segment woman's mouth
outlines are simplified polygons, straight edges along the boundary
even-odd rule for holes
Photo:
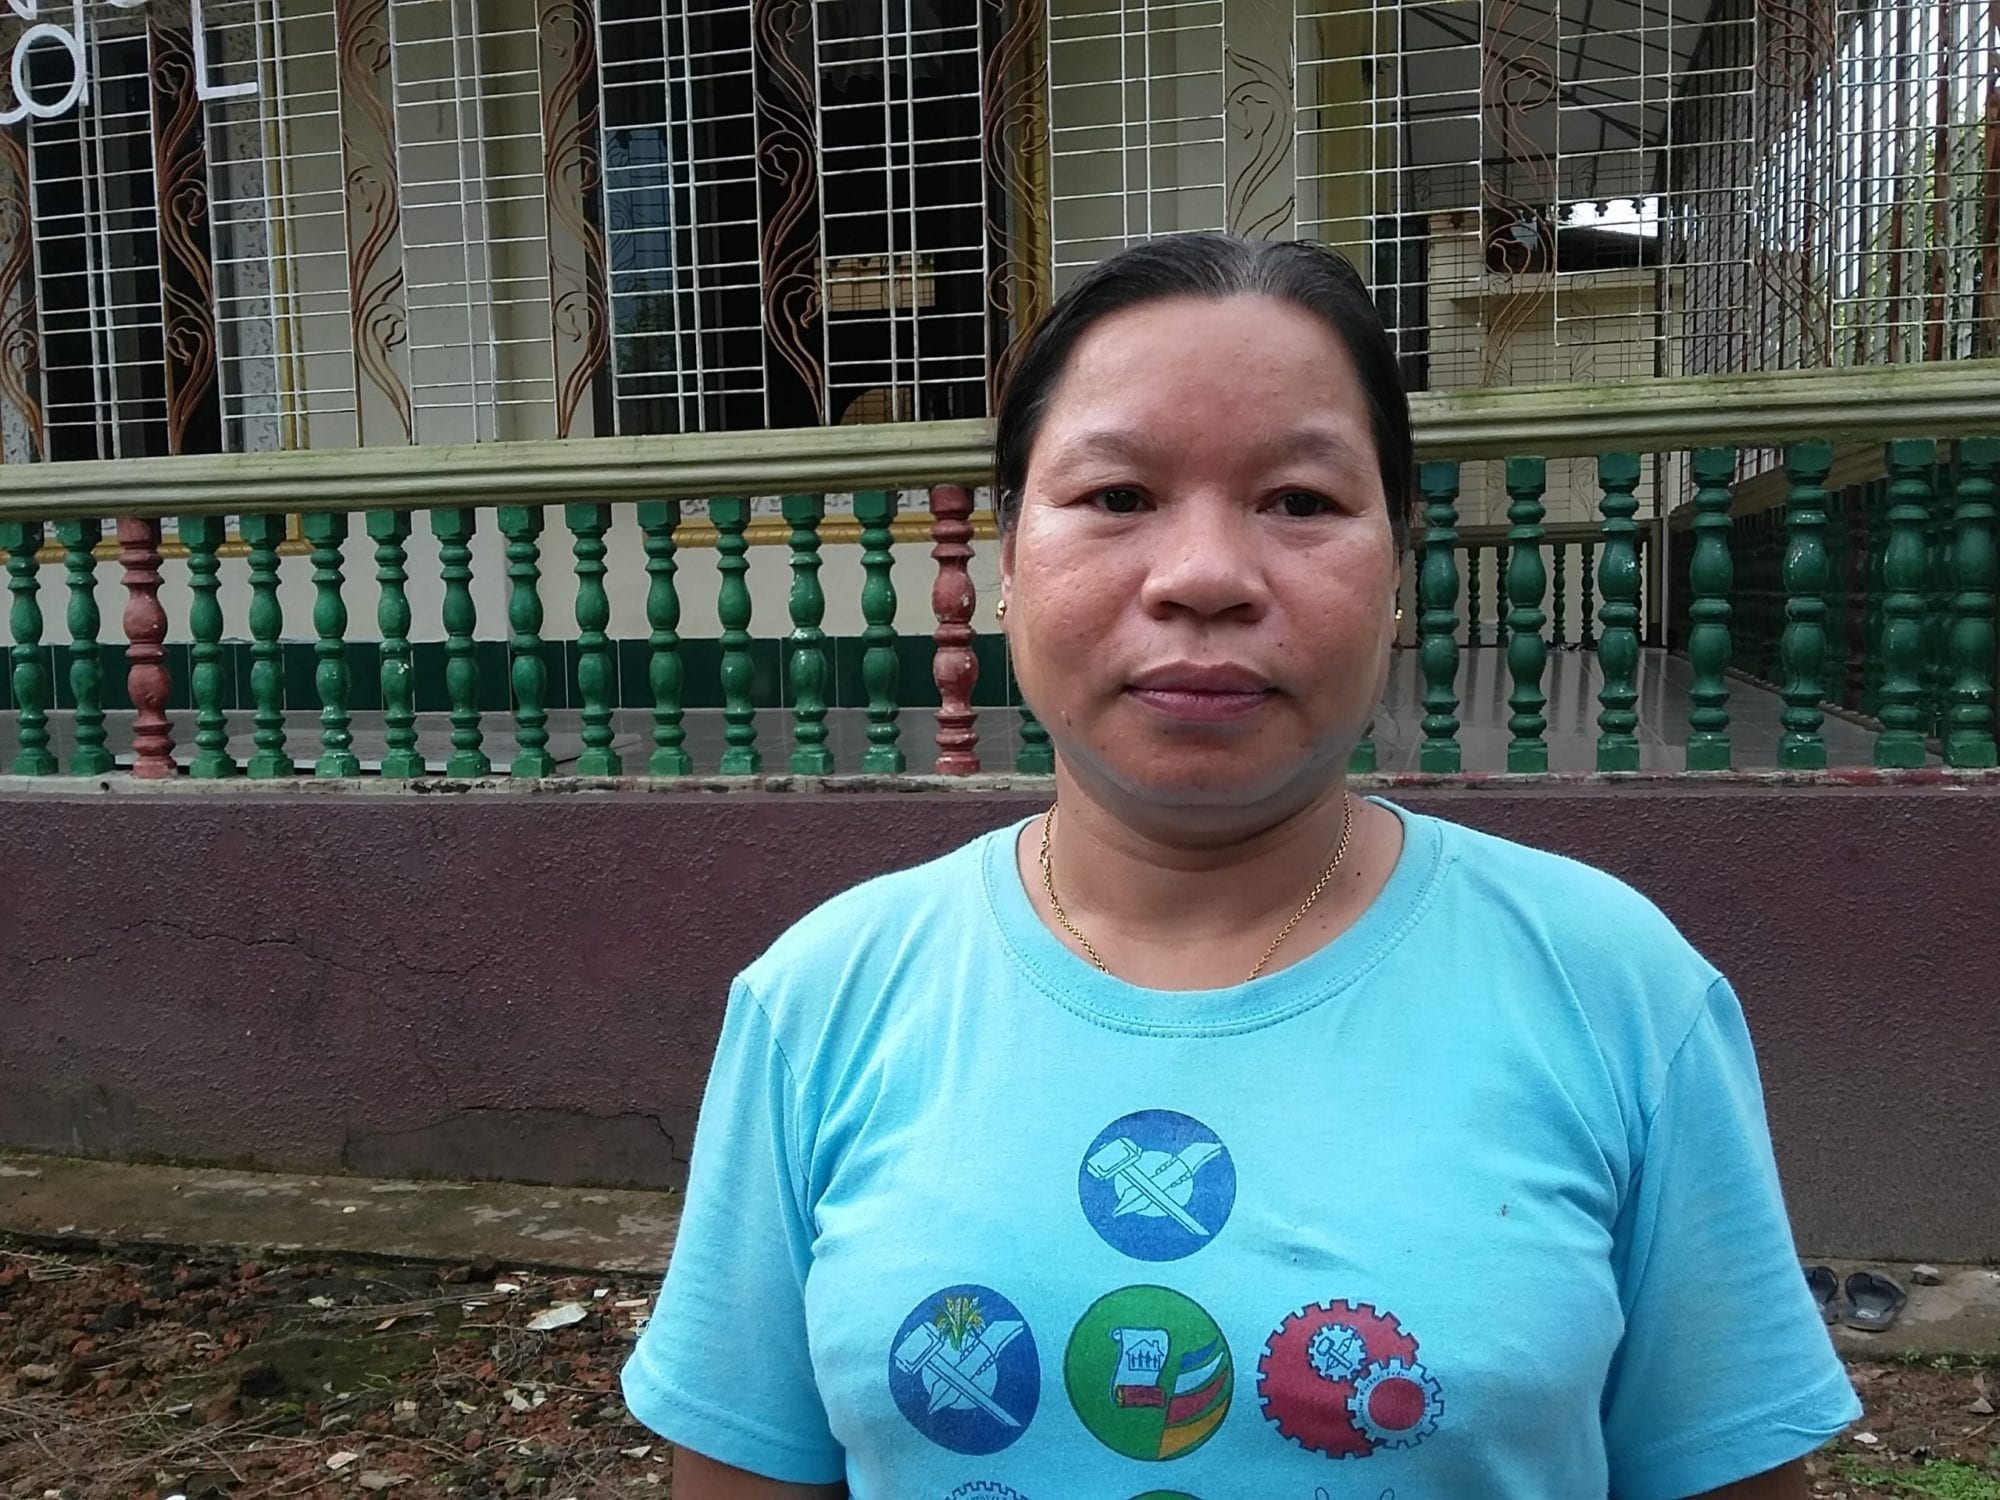
[[[1221,723],[1242,719],[1259,711],[1275,692],[1269,682],[1253,670],[1229,664],[1204,665],[1174,664],[1139,673],[1126,690],[1136,701],[1167,718],[1190,723]]]

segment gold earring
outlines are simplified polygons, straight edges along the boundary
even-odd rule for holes
[[[995,611],[996,619],[1004,620],[1007,610],[1007,600],[1004,597],[997,602]]]

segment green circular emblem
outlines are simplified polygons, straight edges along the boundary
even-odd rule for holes
[[[1214,1434],[1228,1413],[1233,1389],[1233,1360],[1220,1328],[1201,1307],[1182,1294],[1159,1286],[1142,1285],[1115,1290],[1096,1301],[1076,1324],[1065,1354],[1065,1385],[1073,1407],[1086,1429],[1114,1452],[1139,1460],[1166,1460],[1192,1452]]]
[[[1197,1500],[1197,1497],[1175,1491],[1149,1491],[1141,1495],[1133,1497],[1133,1500]]]

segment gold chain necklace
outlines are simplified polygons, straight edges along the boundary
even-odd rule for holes
[[[1258,978],[1278,949],[1299,925],[1330,883],[1342,864],[1349,848],[1353,826],[1351,797],[1343,791],[1343,817],[1340,837],[1332,858],[1315,881],[1301,904],[1252,969],[1244,982],[1248,983]],[[1051,836],[1056,810],[1053,803],[1042,821],[1039,862],[1046,896],[1057,920],[1099,970],[1108,973],[1108,968],[1091,943],[1070,919],[1057,896],[1053,879]]]

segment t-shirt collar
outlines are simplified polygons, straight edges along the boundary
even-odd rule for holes
[[[1403,824],[1403,849],[1386,885],[1354,924],[1311,955],[1254,981],[1216,989],[1158,990],[1135,985],[1099,970],[1060,941],[1037,914],[1020,877],[1016,856],[1017,842],[1034,817],[995,831],[984,840],[982,867],[987,908],[1005,944],[1030,981],[1059,1004],[1086,1019],[1114,1029],[1156,1035],[1223,1035],[1260,1029],[1322,1004],[1358,980],[1395,948],[1424,909],[1444,865],[1443,825],[1437,819],[1415,814],[1377,797],[1368,799],[1396,814]]]

